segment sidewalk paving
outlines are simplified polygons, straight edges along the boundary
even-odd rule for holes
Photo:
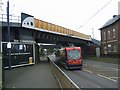
[[[60,87],[55,77],[52,72],[51,68],[47,60],[43,61],[42,61],[38,64],[36,64],[32,66],[26,66],[17,68],[13,68],[11,71],[7,70],[5,70],[5,88],[60,88]]]

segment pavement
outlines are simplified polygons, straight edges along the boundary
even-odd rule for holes
[[[14,68],[11,70],[5,70],[5,88],[60,88],[60,87],[55,77],[52,72],[52,70],[46,58],[42,58],[42,61],[38,64],[37,64],[30,66],[26,66],[22,67]]]

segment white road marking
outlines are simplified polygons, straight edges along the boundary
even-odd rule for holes
[[[86,65],[88,64],[83,64]]]
[[[11,87],[14,88],[15,88],[15,86]]]
[[[113,69],[118,71],[119,70],[115,68],[111,68]]]
[[[108,77],[104,76],[100,74],[96,74],[99,76],[107,79],[112,81],[117,82],[117,81]]]
[[[108,77],[111,78],[120,78],[120,77]]]
[[[91,73],[93,72],[85,69],[82,69],[87,72]]]

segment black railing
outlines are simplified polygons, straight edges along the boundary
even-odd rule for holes
[[[9,15],[9,21],[12,22],[21,23],[21,19],[20,16]],[[0,14],[0,21],[3,22],[7,22],[7,14]]]

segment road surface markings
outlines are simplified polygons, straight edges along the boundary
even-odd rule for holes
[[[111,68],[113,69],[118,71],[119,70],[115,68]]]
[[[120,77],[108,77],[111,78],[120,78]]]
[[[82,69],[87,72],[91,73],[93,72],[86,69]]]
[[[96,74],[99,76],[112,81],[117,82],[117,81],[108,77],[104,76],[100,74]]]
[[[102,88],[101,87],[94,83],[90,81],[90,83],[98,88]],[[86,71],[90,73],[93,73],[91,71],[83,69],[85,70],[83,71]],[[80,77],[78,73],[76,72],[73,72],[77,74],[75,75],[78,75]],[[79,87],[83,88],[85,88],[87,87],[81,86]],[[78,85],[79,85],[79,84],[78,83]]]

